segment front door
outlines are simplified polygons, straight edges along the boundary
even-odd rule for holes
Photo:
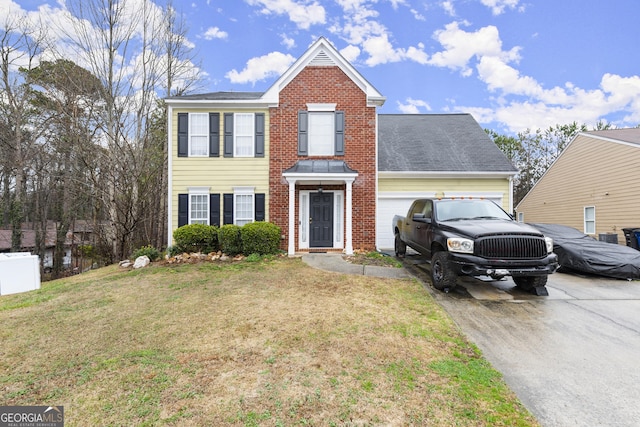
[[[333,247],[333,193],[318,192],[316,193],[310,193],[310,214],[309,218],[310,228],[310,247]]]

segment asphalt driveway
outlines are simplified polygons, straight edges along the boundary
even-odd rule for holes
[[[459,279],[459,288],[448,295],[437,291],[430,285],[428,264],[423,263],[417,256],[407,256],[404,261],[406,269],[424,281],[437,300],[448,312],[464,332],[482,351],[484,355],[504,376],[507,383],[543,426],[555,427],[568,426],[639,426],[640,420],[640,282],[580,276],[558,273],[550,275],[547,287],[550,296],[534,296],[518,290],[511,279],[485,282],[468,278]]]

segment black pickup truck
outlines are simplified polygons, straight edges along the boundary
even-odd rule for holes
[[[395,215],[393,222],[396,256],[404,257],[407,245],[431,261],[431,275],[433,284],[436,289],[448,291],[456,286],[457,275],[478,276],[487,276],[497,279],[510,275],[519,288],[540,295],[548,295],[546,288],[547,276],[558,268],[558,258],[553,252],[553,242],[533,227],[516,221],[493,201],[481,199],[418,199],[413,202],[406,217]]]

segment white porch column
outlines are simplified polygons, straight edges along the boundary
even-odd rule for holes
[[[289,186],[289,200],[288,229],[288,256],[294,256],[295,254],[295,193],[295,188],[296,180],[294,179],[291,180],[287,179]]]
[[[347,255],[353,255],[352,230],[352,186],[353,180],[345,180],[346,186],[346,201],[345,199],[346,210],[345,227],[346,225],[345,236],[345,248],[344,250]]]

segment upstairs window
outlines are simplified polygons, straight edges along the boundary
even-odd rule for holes
[[[266,118],[264,113],[228,113],[211,112],[207,113],[177,113],[177,157],[220,157],[221,139],[224,150],[224,157],[265,157]],[[221,127],[221,119],[224,120]]]
[[[303,156],[340,156],[344,155],[344,112],[340,111],[335,111],[336,104],[307,104],[307,110],[301,110],[298,114],[298,155]]]
[[[235,113],[234,122],[235,129],[234,133],[235,137],[234,146],[234,157],[254,157],[254,137],[255,133],[254,128],[254,114],[250,113]]]
[[[209,156],[209,115],[206,113],[193,113],[189,115],[189,156]]]
[[[308,153],[309,156],[333,156],[335,153],[335,114],[332,112],[328,113],[324,112],[309,112],[308,117],[309,146]]]

